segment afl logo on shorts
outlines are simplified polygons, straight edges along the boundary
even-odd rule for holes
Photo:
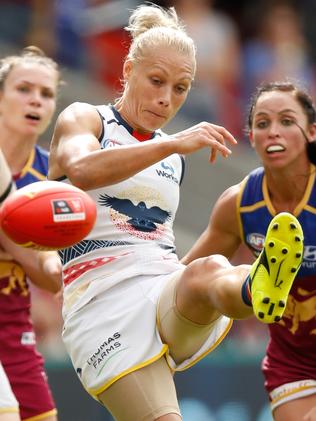
[[[53,216],[54,222],[61,222],[69,220],[73,221],[84,220],[85,216],[84,206],[80,198],[76,198],[74,199],[60,199],[51,201],[53,210]]]
[[[265,236],[259,233],[251,233],[247,235],[247,242],[253,250],[260,252],[263,248],[265,239]]]

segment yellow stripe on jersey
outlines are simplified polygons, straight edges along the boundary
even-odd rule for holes
[[[47,179],[46,175],[43,174],[39,172],[34,168],[30,168],[28,172],[31,174],[33,174],[37,179],[38,177],[39,181],[43,181]]]
[[[35,148],[33,148],[27,162],[23,168],[20,174],[21,179],[24,176],[28,173],[33,175],[40,181],[46,180],[47,179],[46,175],[45,175],[33,168],[33,165],[35,157]]]
[[[304,194],[303,198],[294,210],[294,214],[295,216],[299,215],[302,210],[304,209],[308,209],[313,213],[315,213],[315,208],[311,208],[308,204],[307,206],[308,201],[311,196],[312,191],[315,180],[315,172],[313,171],[313,167],[311,164],[311,170],[307,185]]]
[[[32,167],[35,157],[35,149],[33,148],[28,159],[28,160],[22,170],[21,169],[20,177],[23,177]]]
[[[242,238],[242,243],[245,243],[244,233],[243,230],[243,226],[241,218],[241,202],[244,190],[248,180],[249,176],[246,176],[242,182],[241,181],[241,185],[237,198],[236,209],[237,213],[237,217],[240,235],[241,240]]]

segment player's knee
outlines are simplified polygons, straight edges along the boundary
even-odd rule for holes
[[[214,274],[214,275],[230,266],[230,264],[228,260],[225,256],[216,254],[205,257],[196,260],[190,264],[194,272],[194,274],[199,276],[204,275],[208,278]]]
[[[217,279],[220,274],[223,270],[227,269],[230,264],[227,258],[221,255],[212,255],[204,258],[197,259],[188,265],[186,269],[186,283],[187,287],[191,289],[193,294],[198,294],[200,290],[204,294],[205,288],[209,289],[211,283]]]

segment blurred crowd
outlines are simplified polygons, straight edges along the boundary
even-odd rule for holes
[[[297,79],[307,86],[310,92],[315,92],[316,33],[313,17],[316,10],[316,2],[312,0],[244,0],[237,2],[225,0],[166,0],[152,2],[162,6],[174,6],[197,46],[198,70],[193,88],[182,112],[189,119],[194,121],[211,120],[223,125],[229,129],[240,139],[244,138],[243,127],[249,97],[259,82],[287,78]],[[137,0],[26,0],[2,0],[0,4],[0,31],[1,39],[22,46],[33,44],[37,45],[61,64],[69,68],[84,70],[95,80],[105,85],[111,97],[116,97],[120,89],[120,75],[123,59],[127,51],[129,43],[128,35],[124,30],[131,9],[142,2]]]
[[[299,80],[312,94],[316,94],[316,28],[314,24],[316,5],[315,0],[244,0],[236,2],[232,0],[169,0],[151,2],[163,6],[174,6],[191,36],[196,41],[198,66],[196,78],[188,99],[181,112],[184,118],[194,122],[206,120],[226,126],[246,148],[247,140],[244,128],[248,105],[252,92],[260,82],[287,78]],[[63,66],[71,70],[84,71],[95,81],[105,86],[111,99],[117,97],[121,87],[120,83],[122,63],[128,49],[129,40],[124,28],[129,16],[129,11],[142,2],[133,0],[0,0],[0,39],[19,48],[28,45],[36,45]],[[33,316],[40,346],[45,354],[55,358],[66,358],[60,338],[62,326],[59,302],[39,291],[33,291]],[[253,344],[253,353],[261,350],[257,339],[259,334],[266,340],[265,330],[254,321],[238,323],[232,334],[232,338],[247,338],[248,344]]]

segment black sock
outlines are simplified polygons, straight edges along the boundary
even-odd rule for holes
[[[251,280],[250,275],[248,275],[245,280],[242,286],[241,290],[241,294],[243,302],[248,306],[252,306],[251,287]]]

